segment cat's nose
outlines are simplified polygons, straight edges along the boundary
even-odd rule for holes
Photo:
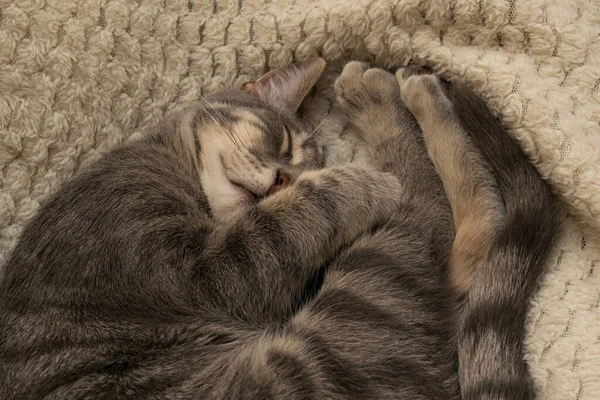
[[[276,176],[275,181],[273,185],[270,189],[268,194],[270,195],[275,193],[286,187],[288,187],[291,183],[291,178],[287,174],[280,172],[278,172]]]

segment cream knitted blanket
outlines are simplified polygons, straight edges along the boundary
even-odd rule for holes
[[[167,113],[193,103],[200,94],[252,80],[269,68],[321,54],[333,63],[304,110],[305,120],[315,128],[322,121],[323,140],[329,144],[330,162],[350,162],[356,149],[343,130],[344,122],[332,106],[331,84],[346,59],[362,59],[387,67],[406,65],[410,60],[428,65],[448,79],[467,83],[484,96],[509,126],[538,167],[564,200],[569,210],[540,291],[532,305],[527,342],[529,360],[544,399],[600,399],[600,25],[600,10],[593,0],[197,0],[0,0],[0,266],[24,225],[39,206],[39,201],[85,164],[134,133],[144,132]]]

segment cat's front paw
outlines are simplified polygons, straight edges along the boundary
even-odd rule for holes
[[[398,84],[393,74],[382,69],[369,67],[368,63],[358,62],[350,62],[344,68],[342,73],[335,83],[335,90],[338,103],[349,118],[349,122],[355,126],[366,142],[372,145],[376,145],[394,135],[398,130],[398,123],[402,116],[403,108],[401,104],[401,96]]]

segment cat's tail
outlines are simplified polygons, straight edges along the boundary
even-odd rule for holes
[[[447,87],[448,97],[452,102],[464,128],[488,164],[497,181],[497,188],[504,202],[505,218],[495,237],[488,254],[476,269],[462,311],[459,332],[459,374],[463,399],[504,399],[509,400],[530,399],[535,397],[534,387],[524,358],[523,345],[526,316],[531,297],[536,288],[536,282],[542,273],[545,260],[550,250],[558,226],[559,214],[556,199],[546,183],[515,140],[511,138],[483,101],[469,90],[452,86]]]

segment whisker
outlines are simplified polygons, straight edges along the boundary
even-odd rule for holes
[[[226,124],[230,125],[230,122],[226,120],[223,114],[219,112],[217,108],[209,102],[201,95],[200,94],[200,99],[206,103],[207,105],[211,107],[211,108],[223,123]]]
[[[211,105],[211,106],[217,115],[224,123],[231,127],[231,122],[226,120],[226,119],[222,113],[215,107]],[[234,130],[230,131],[230,134],[235,137],[239,144],[238,147],[240,147],[240,144],[243,144],[243,142],[239,136]],[[205,98],[204,100],[206,102],[207,102]]]
[[[210,118],[212,119],[215,124],[231,141],[236,147],[241,148],[242,146],[240,142],[238,141],[239,137],[235,134],[236,138],[231,132],[222,125],[226,124],[230,125],[230,123],[225,119],[223,115],[219,113],[217,109],[212,105],[200,94],[200,98],[206,105],[199,104]],[[212,113],[211,110],[215,112],[222,121],[222,123],[219,123]],[[211,109],[210,111],[206,106],[210,107]]]
[[[324,123],[331,115],[333,111],[333,110],[334,109],[330,110],[314,130],[310,133],[306,139],[308,140],[309,139],[319,130]]]
[[[211,113],[204,105],[200,104],[199,105],[206,114],[212,119],[215,124],[220,125]],[[211,105],[207,102],[201,97],[207,104],[207,105]]]
[[[223,127],[223,130],[225,130],[225,132],[235,143],[238,148],[245,147],[244,143],[243,142],[237,133],[233,130],[228,130]],[[210,105],[212,109],[222,121],[224,126],[225,124],[231,128],[232,127],[232,123],[226,119],[224,115],[214,106],[210,104],[208,105]],[[203,100],[207,103],[208,103],[206,99]]]

